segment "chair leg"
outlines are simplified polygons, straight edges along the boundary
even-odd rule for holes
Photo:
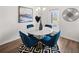
[[[60,53],[59,48],[57,43],[56,46],[55,44],[52,48],[51,46],[51,50],[56,52]]]

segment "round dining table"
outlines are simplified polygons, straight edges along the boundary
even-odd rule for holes
[[[36,29],[35,27],[30,27],[32,28],[26,29],[26,32],[31,34],[35,36],[36,38],[41,39],[42,39],[43,36],[47,34],[49,34],[53,32],[53,29],[48,27],[43,27],[43,29],[41,30]]]
[[[41,39],[44,35],[53,33],[53,36],[55,32],[54,32],[53,28],[43,26],[43,28],[44,29],[40,30],[35,27],[32,27],[27,29],[26,26],[25,26],[21,24],[22,25],[18,26],[20,31],[27,35],[29,34],[27,33],[34,35],[36,38]]]

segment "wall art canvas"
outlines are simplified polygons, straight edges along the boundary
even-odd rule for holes
[[[18,18],[19,21],[17,22],[21,23],[32,22],[33,20],[33,9],[31,8],[21,6],[18,8],[19,18],[18,16],[19,20]]]

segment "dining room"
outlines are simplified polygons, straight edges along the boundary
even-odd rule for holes
[[[79,53],[79,35],[78,37],[79,31],[79,7],[77,6],[0,6],[0,28],[1,26],[0,30],[1,34],[0,35],[0,53]]]

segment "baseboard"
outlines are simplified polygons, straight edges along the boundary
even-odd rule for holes
[[[20,38],[18,35],[17,37],[15,37],[2,43],[0,43],[0,45],[1,45],[11,42]],[[61,36],[61,38],[67,39],[72,41],[79,42],[78,40],[74,40],[71,38],[65,36]]]
[[[63,36],[60,37],[66,39],[77,42],[79,42],[79,40],[72,40],[74,39],[69,37]]]
[[[0,43],[0,45],[1,45],[11,42],[20,38],[21,37],[16,36],[18,37],[15,37],[2,43]]]

